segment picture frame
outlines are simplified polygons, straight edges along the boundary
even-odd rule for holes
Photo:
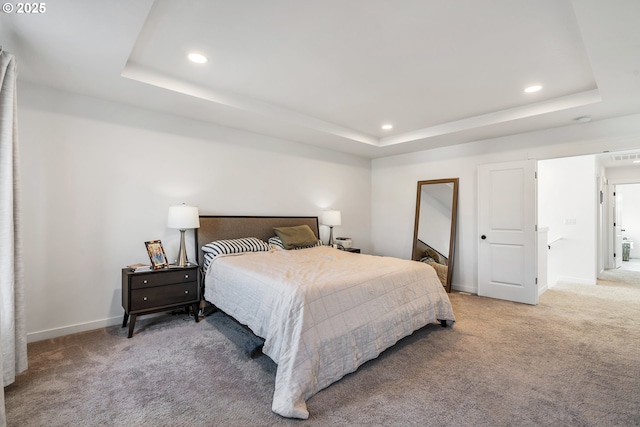
[[[152,270],[160,269],[168,267],[168,263],[162,244],[160,240],[153,240],[145,242],[146,249],[150,259]]]

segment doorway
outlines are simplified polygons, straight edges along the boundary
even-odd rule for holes
[[[597,154],[538,161],[538,223],[540,227],[548,227],[548,241],[553,243],[548,252],[548,283],[551,287],[556,283],[566,281],[595,285],[599,277],[617,267],[640,274],[637,264],[640,264],[640,165],[632,162],[640,156],[631,157],[618,153]],[[629,250],[628,261],[623,261],[623,241]],[[614,223],[619,226],[616,234]],[[616,245],[616,235],[619,240]]]
[[[612,185],[613,189],[614,209],[615,264],[615,268],[630,271],[640,272],[640,183],[618,183]]]
[[[595,286],[599,270],[599,255],[598,251],[602,217],[599,213],[601,209],[599,193],[600,189],[599,179],[594,179],[594,174],[597,169],[596,157],[591,155],[542,160],[538,161],[538,229],[542,228],[547,230],[548,247],[547,254],[547,286],[551,287],[558,282],[569,282]]]

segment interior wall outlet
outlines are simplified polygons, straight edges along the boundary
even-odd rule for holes
[[[576,222],[577,224],[576,218],[566,218],[565,221],[565,225],[576,225]]]

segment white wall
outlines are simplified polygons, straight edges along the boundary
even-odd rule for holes
[[[372,247],[374,253],[405,258],[410,258],[413,233],[416,182],[421,180],[459,177],[458,228],[452,285],[454,289],[477,293],[477,247],[479,236],[477,230],[477,168],[480,164],[532,159],[538,160],[569,156],[599,153],[640,147],[640,115],[611,120],[604,120],[583,125],[576,125],[508,137],[476,142],[377,159],[372,162]]]
[[[477,184],[476,169],[479,164],[505,161],[509,161],[510,153],[496,152],[483,155],[477,146],[466,144],[462,146],[442,148],[416,153],[374,160],[372,164],[372,184],[373,188],[372,201],[372,244],[374,253],[409,259],[411,254],[416,199],[415,190],[417,181],[459,177],[458,222],[454,260],[453,285],[456,289],[477,292],[477,235],[476,204]]]
[[[133,262],[148,262],[144,241],[161,238],[169,260],[176,258],[179,242],[179,231],[165,228],[169,205],[185,202],[199,207],[202,214],[275,215],[317,215],[326,208],[341,209],[343,224],[333,232],[352,237],[355,246],[370,251],[370,203],[371,188],[369,160],[295,143],[134,108],[101,100],[61,92],[21,83],[18,94],[18,114],[20,134],[25,271],[28,339],[32,341],[121,322],[123,313],[121,305],[121,268]],[[189,256],[194,259],[193,232],[187,231]],[[321,237],[328,238],[328,230],[321,226]]]
[[[629,183],[636,182],[640,182],[640,165],[633,166],[612,168],[608,168],[605,170],[608,181]]]
[[[548,253],[548,264],[547,279],[549,287],[561,281],[570,281],[576,283],[595,284],[597,277],[597,213],[596,162],[593,155],[538,161],[538,226],[548,228],[548,241],[552,242],[558,239],[563,239],[553,244]]]

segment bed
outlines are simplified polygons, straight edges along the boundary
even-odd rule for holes
[[[254,334],[264,340],[263,352],[277,364],[272,410],[285,417],[306,419],[310,416],[305,403],[313,395],[377,356],[402,338],[430,323],[440,322],[443,326],[452,325],[455,320],[450,301],[433,268],[424,263],[393,258],[351,253],[325,246],[310,245],[304,249],[286,250],[273,245],[253,250],[211,254],[208,250],[250,237],[266,242],[275,235],[274,227],[283,232],[298,227],[308,227],[317,242],[318,234],[318,217],[243,217],[201,216],[196,238],[198,253],[198,260],[204,271],[204,299],[250,329]]]

